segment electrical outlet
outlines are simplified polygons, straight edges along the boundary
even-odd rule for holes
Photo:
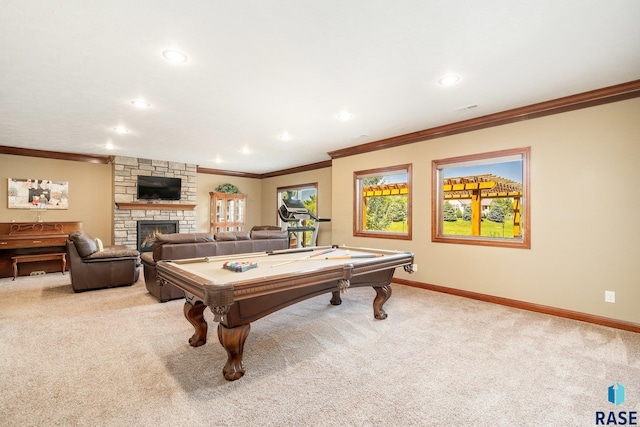
[[[605,291],[605,302],[614,303],[615,303],[615,292],[613,291]]]
[[[418,266],[417,264],[413,264],[412,267],[413,272],[417,272],[418,270]]]

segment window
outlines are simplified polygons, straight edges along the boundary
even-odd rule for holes
[[[432,161],[432,241],[436,242],[520,248],[530,249],[530,222],[529,169],[530,147],[521,148]]]
[[[277,190],[277,205],[280,209],[284,200],[299,200],[310,213],[317,217],[317,183],[311,183],[288,187],[279,187]],[[309,246],[314,244],[313,240],[313,230],[316,226],[315,222],[312,218],[286,222],[278,216],[278,225],[282,227],[287,227],[308,228],[308,231],[298,232],[291,234],[291,246]],[[298,238],[300,241],[300,245],[298,245]]]
[[[389,238],[411,240],[411,164],[398,166],[354,172],[355,200],[354,236]]]

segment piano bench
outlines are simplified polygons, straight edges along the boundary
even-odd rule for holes
[[[62,274],[64,274],[66,267],[66,253],[63,252],[59,253],[46,253],[42,254],[20,255],[14,256],[11,258],[13,262],[13,280],[15,280],[18,275],[18,264],[24,262],[33,262],[42,261],[57,260],[61,260]]]

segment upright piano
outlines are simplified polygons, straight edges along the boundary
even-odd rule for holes
[[[11,223],[0,223],[0,277],[13,277],[13,270],[11,257],[18,255],[41,254],[45,253],[66,252],[66,241],[71,231],[82,230],[83,222],[33,222],[25,223],[13,222]],[[20,275],[28,275],[33,271],[55,272],[60,270],[60,263],[56,261],[40,261],[21,265],[20,270]]]

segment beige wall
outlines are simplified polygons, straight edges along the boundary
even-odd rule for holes
[[[36,212],[22,209],[8,209],[7,202],[8,178],[28,178],[56,180],[69,182],[69,210],[49,210],[42,213],[42,221],[82,221],[84,229],[95,237],[101,238],[105,244],[113,242],[113,187],[112,166],[107,164],[97,164],[73,161],[59,160],[0,154],[0,177],[2,181],[0,185],[0,222],[32,222],[37,220]]]
[[[640,202],[633,188],[640,179],[640,98],[586,109],[340,159],[333,160],[333,241],[338,243],[413,251],[420,270],[412,275],[397,270],[397,277],[602,316],[640,324],[640,287],[635,269],[639,256],[640,227],[634,225]],[[530,250],[437,243],[431,243],[431,160],[525,146],[531,146],[531,211],[532,245]],[[352,237],[353,208],[336,201],[353,199],[353,185],[343,185],[352,182],[354,171],[399,164],[413,162],[413,240],[405,241]],[[604,290],[616,291],[616,304],[604,302]]]
[[[277,204],[277,188],[283,187],[317,183],[318,196],[317,201],[318,217],[323,218],[331,218],[333,208],[332,199],[332,168],[325,168],[306,172],[301,172],[283,176],[268,178],[262,180],[262,207],[263,209],[262,220],[263,225],[273,225],[277,224],[278,216],[277,211],[279,207]],[[317,245],[328,245],[334,243],[332,239],[332,222],[322,222],[318,232]]]
[[[198,173],[197,208],[198,231],[208,231],[209,194],[218,184],[232,183],[248,196],[247,226],[276,224],[276,192],[278,187],[318,182],[319,216],[332,218],[331,222],[322,226],[318,244],[334,243],[414,251],[419,270],[411,276],[399,269],[395,275],[413,281],[445,286],[586,313],[640,324],[640,289],[635,269],[639,255],[640,227],[634,226],[640,202],[634,190],[640,179],[640,119],[640,98],[556,115],[334,160],[333,167],[260,180]],[[530,250],[432,243],[430,233],[431,209],[431,160],[531,145],[531,210],[532,246]],[[24,178],[32,176],[69,181],[70,210],[45,212],[45,221],[83,221],[85,229],[106,241],[110,240],[112,227],[113,191],[111,165],[54,160],[0,154],[0,176],[6,184],[0,186],[0,221],[34,221],[35,212],[7,209],[7,178]],[[353,237],[353,171],[402,164],[413,163],[413,240],[409,241]],[[616,291],[616,304],[604,303],[604,290]]]
[[[247,195],[246,218],[247,230],[249,230],[255,225],[261,225],[261,219],[262,211],[261,202],[262,192],[260,179],[198,173],[197,178],[197,203],[196,210],[197,232],[209,232],[209,211],[210,192],[214,191],[217,186],[228,183],[235,185],[240,192]]]

